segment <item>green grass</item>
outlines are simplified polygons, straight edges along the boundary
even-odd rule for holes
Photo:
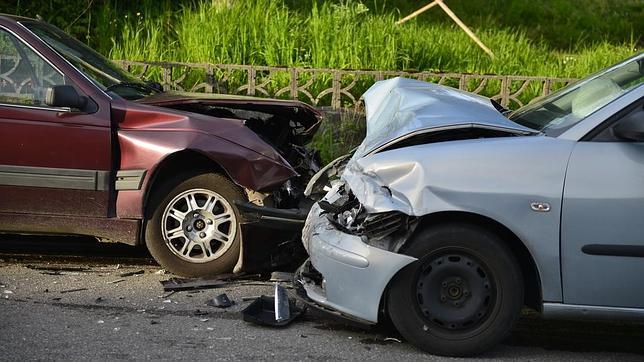
[[[326,68],[396,70],[429,70],[433,71],[575,77],[579,77],[636,53],[639,36],[631,32],[629,38],[620,42],[605,40],[579,41],[566,51],[550,46],[544,39],[536,40],[519,28],[496,26],[481,27],[474,29],[480,37],[497,55],[493,61],[475,45],[461,30],[448,21],[443,22],[415,20],[398,27],[395,22],[399,17],[398,12],[372,9],[357,1],[311,3],[296,9],[281,1],[261,0],[252,1],[212,0],[198,2],[175,11],[161,11],[149,1],[143,1],[138,15],[121,22],[122,33],[115,37],[109,50],[110,57],[117,59],[202,62],[315,67]]]
[[[32,16],[40,15],[115,59],[203,62],[355,69],[404,70],[580,77],[638,52],[644,31],[644,0],[547,0],[446,0],[447,4],[463,19],[496,54],[496,60],[489,59],[437,6],[402,26],[396,26],[395,21],[429,1],[402,0],[142,0],[135,2],[120,0],[94,1],[85,13],[87,0],[49,0],[43,3],[8,0],[0,4],[0,10]]]
[[[365,137],[366,129],[364,114],[353,110],[349,110],[335,114],[327,113],[319,129],[311,143],[311,147],[320,151],[320,156],[325,164],[340,156],[348,153],[360,144]]]

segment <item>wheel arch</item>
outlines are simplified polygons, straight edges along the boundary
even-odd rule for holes
[[[191,149],[185,149],[168,155],[161,160],[153,170],[150,176],[146,186],[143,198],[143,205],[144,221],[149,215],[150,210],[149,206],[155,191],[159,189],[165,181],[178,174],[195,175],[200,173],[211,172],[219,173],[225,176],[236,184],[229,174],[218,162],[198,151]]]
[[[416,232],[423,229],[438,225],[457,222],[470,224],[490,230],[500,237],[504,244],[511,252],[515,257],[521,269],[524,283],[524,304],[534,310],[541,311],[543,303],[541,279],[537,265],[529,250],[520,238],[508,228],[504,225],[488,217],[476,213],[457,211],[447,211],[426,215],[421,217]],[[402,245],[399,251],[404,250],[408,243]],[[407,239],[412,240],[413,235]]]

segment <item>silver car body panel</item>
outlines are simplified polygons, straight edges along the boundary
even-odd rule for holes
[[[345,168],[340,178],[324,198],[331,203],[339,196],[339,187],[349,189],[368,213],[398,211],[411,216],[428,217],[445,213],[465,213],[487,218],[502,225],[517,236],[535,260],[546,314],[560,315],[616,313],[637,315],[643,311],[636,308],[623,308],[572,306],[565,304],[562,282],[560,231],[566,176],[574,148],[585,135],[620,110],[641,98],[644,87],[636,87],[595,112],[557,137],[549,137],[513,123],[499,113],[492,104],[473,95],[413,80],[394,79],[378,83],[364,95],[367,108],[367,136]],[[414,260],[403,255],[371,247],[359,237],[340,231],[315,206],[303,231],[303,241],[308,249],[312,264],[322,275],[325,281],[321,286],[309,286],[308,295],[320,304],[358,318],[373,322],[379,308],[383,291],[397,272]],[[448,130],[462,127],[483,128],[505,131],[507,137],[459,140],[422,144],[379,151],[391,144],[419,133]]]
[[[484,143],[479,140],[468,140],[436,143],[403,148],[369,156],[349,163],[342,178],[368,212],[399,211],[409,215],[421,216],[445,212],[466,212],[486,217],[503,225],[515,234],[530,252],[539,268],[543,297],[547,301],[562,301],[559,255],[559,226],[562,203],[562,193],[567,163],[575,142],[543,136],[527,136],[486,139]],[[549,212],[537,212],[532,209],[532,203],[546,203],[550,205]],[[524,175],[532,175],[528,181]]]
[[[552,303],[544,303],[542,313],[544,317],[558,319],[578,319],[601,320],[617,320],[640,321],[644,321],[644,309],[638,308],[611,307],[599,306]]]
[[[303,242],[311,258],[311,262],[324,277],[323,287],[312,284],[303,284],[307,297],[319,304],[333,309],[370,323],[376,323],[378,319],[378,311],[382,295],[388,282],[400,269],[416,260],[415,258],[372,247],[363,242],[360,237],[338,232],[324,216],[320,217],[321,210],[317,204],[312,208],[303,231]],[[337,187],[329,193],[333,195]]]

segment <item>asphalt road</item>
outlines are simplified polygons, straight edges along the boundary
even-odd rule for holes
[[[314,360],[340,359],[345,360],[437,360],[442,358],[426,354],[406,343],[393,331],[384,327],[362,328],[310,310],[286,328],[278,329],[259,326],[242,321],[240,311],[249,304],[241,298],[272,293],[272,283],[247,281],[217,289],[166,294],[159,282],[173,276],[159,273],[159,268],[144,250],[113,244],[99,244],[86,239],[34,238],[3,236],[0,240],[0,360],[126,360],[137,359]],[[644,326],[614,323],[553,321],[543,320],[532,314],[525,314],[508,340],[480,358],[514,360],[644,360]],[[205,305],[205,301],[224,291],[237,304],[226,310]],[[142,271],[143,274],[121,277],[122,273]]]

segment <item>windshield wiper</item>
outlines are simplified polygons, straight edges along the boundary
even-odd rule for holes
[[[105,92],[108,92],[120,87],[131,88],[146,91],[151,91],[155,93],[159,93],[163,92],[162,86],[157,83],[154,85],[150,85],[145,83],[129,82],[119,82],[121,83],[116,83],[106,87]]]

